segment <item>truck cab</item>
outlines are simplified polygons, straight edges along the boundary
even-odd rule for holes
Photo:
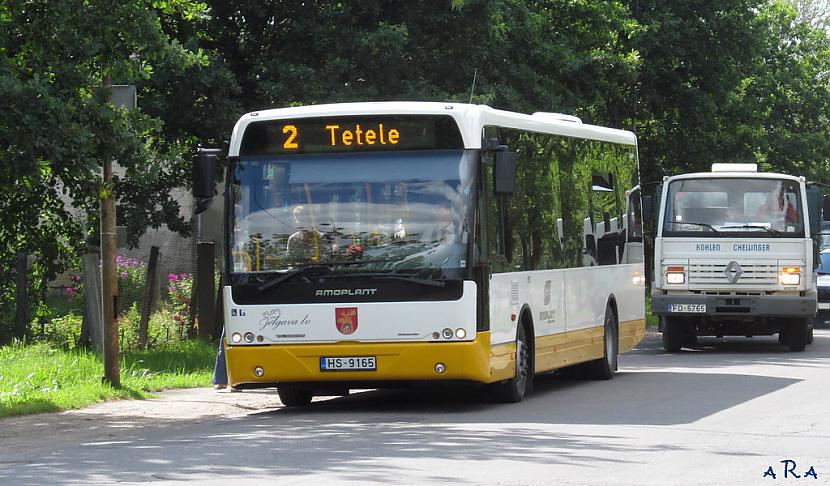
[[[694,343],[698,336],[732,336],[779,335],[779,341],[794,351],[802,351],[812,339],[812,320],[817,308],[816,272],[818,242],[812,237],[818,233],[818,197],[809,196],[806,180],[802,177],[771,173],[758,173],[756,164],[715,164],[711,172],[686,174],[664,178],[661,190],[655,248],[652,311],[660,317],[664,348],[670,352],[679,351],[683,345]]]

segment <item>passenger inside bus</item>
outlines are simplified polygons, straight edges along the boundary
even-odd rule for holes
[[[291,262],[304,262],[309,261],[319,262],[323,245],[323,233],[317,230],[314,225],[309,213],[303,205],[298,205],[293,208],[292,215],[297,231],[292,234],[288,239],[286,247],[286,261]]]

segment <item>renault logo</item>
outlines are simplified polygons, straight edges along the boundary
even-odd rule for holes
[[[735,261],[731,261],[727,266],[723,272],[729,282],[733,284],[738,280],[741,275],[742,275],[743,271],[739,264]]]

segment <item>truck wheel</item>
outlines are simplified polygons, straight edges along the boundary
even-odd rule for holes
[[[684,343],[682,343],[686,346],[696,346],[698,343],[698,337],[695,330],[688,330],[685,334]]]
[[[792,319],[785,335],[786,344],[791,351],[804,351],[808,340],[808,319],[804,318],[798,318],[796,319]]]
[[[281,401],[286,407],[305,406],[310,404],[314,393],[310,390],[302,389],[291,387],[282,386],[278,388],[278,395]]]
[[[681,349],[686,338],[682,323],[682,320],[676,317],[663,316],[662,339],[664,350],[668,352],[679,352]]]
[[[808,327],[807,344],[809,345],[813,343],[813,335],[814,323],[813,319],[808,319]]]
[[[600,380],[608,380],[612,378],[618,366],[618,335],[616,318],[610,305],[608,305],[605,312],[604,329],[604,357],[585,364],[585,370],[589,379]]]
[[[533,380],[531,362],[533,358],[525,334],[524,326],[520,324],[517,329],[516,348],[516,360],[515,373],[514,377],[504,382],[498,383],[493,386],[493,393],[497,401],[507,403],[515,403],[520,402],[531,388]]]

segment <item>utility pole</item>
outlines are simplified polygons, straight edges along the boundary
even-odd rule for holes
[[[116,268],[115,264],[117,239],[116,234],[116,203],[112,175],[112,161],[107,157],[103,163],[103,174],[100,215],[101,235],[102,287],[102,299],[104,338],[103,346],[104,356],[104,381],[115,387],[120,387],[120,354],[119,349],[118,326],[116,319],[116,305],[117,291]],[[102,69],[102,84],[107,93],[107,99],[111,99],[111,78],[108,64],[103,64]]]

